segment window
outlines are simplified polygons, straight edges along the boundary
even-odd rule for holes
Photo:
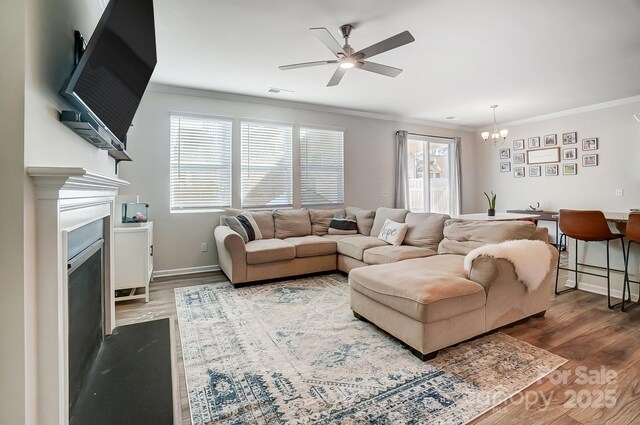
[[[171,115],[170,122],[170,211],[223,208],[231,206],[231,157],[232,135],[232,120],[203,117]]]
[[[412,212],[431,212],[451,215],[453,198],[451,188],[452,151],[453,143],[452,139],[426,137],[414,138],[410,138],[408,147],[409,153],[408,163],[409,177],[409,207]]]
[[[242,208],[264,208],[289,207],[293,205],[292,186],[292,126],[268,123],[241,121],[241,197]]]
[[[341,131],[302,127],[300,131],[300,158],[301,180],[301,206],[344,204],[344,168],[343,145],[344,133]]]

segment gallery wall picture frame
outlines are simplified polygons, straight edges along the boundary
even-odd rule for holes
[[[563,144],[565,145],[572,144],[576,144],[577,142],[577,132],[570,132],[568,133],[564,133],[563,136]]]
[[[540,137],[529,137],[527,143],[527,147],[530,149],[535,149],[540,147]]]
[[[503,172],[511,172],[511,163],[509,162],[501,162],[500,165],[500,171]]]
[[[582,139],[582,150],[585,151],[597,150],[598,148],[598,138],[585,138],[587,139]]]
[[[577,160],[577,148],[564,148],[563,151],[563,160]]]
[[[514,151],[517,150],[524,150],[525,146],[525,142],[524,139],[513,140],[513,147]]]
[[[557,145],[557,135],[555,134],[544,135],[544,146],[553,146]]]
[[[563,164],[563,175],[576,175],[577,173],[577,163],[567,163]]]
[[[537,165],[539,166],[530,166],[529,169],[529,176],[532,177],[540,177],[541,175],[541,166]]]
[[[532,150],[527,151],[527,164],[540,164],[549,163],[560,162],[560,150],[559,146],[554,148],[547,148]]]
[[[519,153],[514,153],[513,156],[513,163],[516,164],[524,164],[525,162],[525,153],[523,152]]]
[[[525,176],[525,167],[514,167],[514,177],[517,178],[524,178]]]
[[[558,176],[558,165],[556,164],[552,164],[554,165],[545,165],[545,176]]]
[[[585,167],[591,167],[598,166],[598,154],[585,154],[587,155],[582,155],[582,166]]]
[[[499,155],[500,159],[509,159],[510,157],[510,149],[508,148],[503,148],[505,149],[500,149]]]

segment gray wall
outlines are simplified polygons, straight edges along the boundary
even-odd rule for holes
[[[213,242],[213,228],[219,221],[219,213],[169,213],[169,112],[192,113],[231,117],[237,121],[244,118],[345,128],[345,204],[373,209],[379,206],[393,206],[394,192],[395,145],[395,130],[404,129],[419,133],[462,137],[464,174],[474,176],[474,133],[462,130],[439,128],[390,120],[377,119],[325,111],[311,110],[288,103],[270,104],[262,99],[194,91],[180,90],[156,86],[155,91],[147,91],[129,134],[129,151],[135,162],[121,164],[120,177],[131,182],[131,186],[121,190],[120,194],[139,194],[141,199],[150,203],[150,214],[154,222],[154,253],[156,270],[170,270],[217,265],[217,258]],[[464,205],[475,204],[473,182],[470,178],[463,181]],[[199,250],[202,242],[208,242],[209,251],[204,253]],[[238,160],[234,167],[240,166]]]

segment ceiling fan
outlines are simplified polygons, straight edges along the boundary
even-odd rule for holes
[[[339,64],[327,86],[337,86],[348,69],[355,68],[391,77],[395,77],[401,73],[402,69],[376,63],[365,60],[379,54],[402,46],[416,40],[407,30],[356,52],[349,44],[349,37],[353,29],[353,25],[347,24],[340,27],[340,32],[345,41],[342,47],[326,28],[322,27],[318,28],[309,28],[313,33],[324,45],[328,47],[337,58],[333,60],[317,61],[280,66],[280,70],[289,70],[299,68],[331,64]]]

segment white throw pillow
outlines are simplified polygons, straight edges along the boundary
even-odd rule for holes
[[[382,240],[392,245],[397,246],[401,245],[403,241],[407,231],[408,225],[404,223],[400,223],[393,221],[387,218],[378,236],[378,239]]]

